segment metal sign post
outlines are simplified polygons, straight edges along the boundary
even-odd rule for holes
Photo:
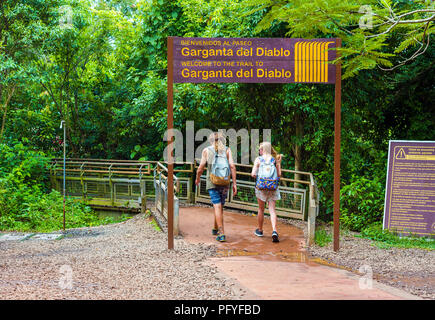
[[[173,249],[174,245],[173,223],[174,213],[173,207],[174,197],[173,172],[174,165],[173,162],[173,146],[174,138],[172,128],[173,130],[173,38],[168,36],[167,49],[168,47],[167,56],[167,61],[168,65],[167,74],[167,118],[168,140],[168,158],[167,197],[168,209],[167,213],[168,219],[168,249]]]
[[[340,220],[339,222],[340,212],[340,165],[341,143],[341,61],[336,66],[335,98],[335,118],[334,141],[334,200],[333,215],[334,233],[333,248],[336,253],[339,249],[339,228]],[[341,39],[336,39],[336,48],[341,48]],[[337,58],[339,57],[339,53],[337,53]]]
[[[336,65],[329,63],[339,57],[337,50],[328,50],[341,47],[341,39],[325,38],[319,39],[283,38],[192,38],[168,37],[168,76],[167,80],[168,94],[168,159],[168,248],[173,249],[173,203],[174,199],[173,182],[173,83],[302,83],[335,84],[335,113],[334,181],[334,251],[338,251],[339,245],[340,187],[341,100],[341,66],[339,61]]]
[[[65,175],[66,167],[66,123],[63,119],[61,122],[60,128],[62,129],[63,128],[64,129],[63,148],[63,231],[65,231],[65,220],[66,220],[65,216],[65,212],[66,192],[66,179]]]

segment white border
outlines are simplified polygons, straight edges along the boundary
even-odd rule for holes
[[[389,172],[390,164],[390,159],[391,143],[396,141],[392,140],[389,140],[388,148],[387,167],[387,171],[385,188],[384,207],[383,222],[382,227],[384,231],[385,229],[385,221],[387,205],[387,201],[388,185]]]

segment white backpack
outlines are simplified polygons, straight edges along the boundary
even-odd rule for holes
[[[224,154],[220,156],[216,146],[215,150],[215,156],[213,157],[213,161],[211,166],[210,177],[211,182],[215,185],[220,186],[226,186],[230,184],[230,169],[229,162],[226,155],[226,149]]]

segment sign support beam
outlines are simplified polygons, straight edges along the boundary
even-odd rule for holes
[[[168,36],[167,45],[167,64],[168,62],[167,71],[167,118],[168,140],[168,146],[167,150],[168,154],[168,165],[167,188],[167,200],[168,244],[168,249],[174,249],[174,235],[173,231],[174,205],[173,207],[174,197],[173,168],[174,168],[173,153],[174,140],[173,129],[173,38]]]
[[[333,217],[334,233],[333,248],[336,253],[339,249],[339,228],[340,220],[339,222],[340,214],[340,164],[341,142],[341,62],[336,63],[335,99],[335,114],[334,155],[334,194]],[[341,48],[341,39],[337,37],[336,42],[336,48]],[[339,52],[337,52],[337,58],[339,58]]]

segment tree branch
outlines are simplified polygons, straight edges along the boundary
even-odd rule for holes
[[[41,84],[50,95],[57,108],[61,115],[61,117],[63,117],[63,113],[61,108],[60,107],[50,87],[47,87],[42,81],[40,82]]]
[[[378,65],[378,68],[384,71],[391,71],[403,65],[421,55],[425,53],[428,47],[430,42],[430,38],[431,34],[429,34],[428,33],[426,46],[422,52],[420,52],[424,45],[425,44],[421,42],[421,43],[414,37],[415,40],[420,43],[420,48],[410,57],[404,60],[397,65],[391,68],[385,69],[387,68],[383,68]],[[427,23],[422,38],[424,39],[428,27],[430,23]]]

